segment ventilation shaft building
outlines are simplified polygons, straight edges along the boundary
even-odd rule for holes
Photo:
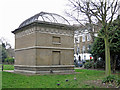
[[[58,73],[74,73],[74,29],[65,18],[59,15],[52,13],[41,12],[37,14],[24,21],[24,22],[15,30],[11,32],[15,34],[15,70],[13,70],[17,73],[37,74],[41,74]]]

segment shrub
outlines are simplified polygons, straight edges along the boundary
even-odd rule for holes
[[[86,69],[91,68],[92,68],[92,66],[93,62],[87,62],[84,64],[84,68],[88,68]]]
[[[5,62],[10,63],[14,63],[14,58],[9,57],[5,59]]]
[[[93,63],[93,66],[95,70],[97,67],[97,63]]]
[[[85,60],[86,62],[90,62],[90,60]]]
[[[102,80],[102,83],[111,83],[109,84],[115,83],[116,87],[120,87],[120,78],[114,76],[114,75],[110,75],[106,77]]]
[[[104,68],[105,66],[105,62],[102,60],[97,60],[96,63],[96,67],[99,68]]]
[[[102,82],[103,83],[111,83],[116,80],[116,77],[114,75],[110,75],[106,77],[105,77]]]
[[[93,61],[93,59],[90,59],[90,61]]]
[[[116,81],[118,86],[120,86],[120,78],[116,78],[118,79]]]

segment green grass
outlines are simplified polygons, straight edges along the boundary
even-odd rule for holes
[[[101,79],[101,80],[105,77],[104,72],[104,71],[88,70],[80,70],[76,69],[75,71],[80,73],[78,73],[73,75],[39,75],[29,76],[18,74],[13,73],[3,72],[2,81],[3,84],[2,85],[3,88],[92,88],[97,87],[95,88],[100,88],[100,87],[87,84],[86,81],[90,80],[94,80]],[[78,80],[74,80],[74,77],[78,78],[76,79]],[[57,86],[58,82],[60,85],[61,86]],[[68,82],[66,82],[66,79],[68,79]]]
[[[92,80],[98,80],[96,79],[102,80],[105,76],[104,71],[91,70],[81,69],[75,69],[76,74],[72,75],[39,75],[29,76],[18,74],[5,72],[1,72],[3,73],[2,78],[2,87],[5,88],[101,88],[103,87],[95,86],[94,84],[94,86],[87,83],[85,82]],[[14,70],[14,66],[12,65],[4,65],[4,70]],[[61,86],[57,86],[58,82],[60,85]],[[74,77],[78,79],[76,80],[74,80]],[[66,82],[66,79],[68,79],[68,82]]]
[[[14,65],[3,65],[3,70],[14,70]]]

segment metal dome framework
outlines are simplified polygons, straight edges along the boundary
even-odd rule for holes
[[[19,28],[23,27],[33,22],[38,21],[42,21],[46,22],[57,23],[70,25],[70,24],[67,19],[66,19],[60,15],[53,13],[41,12],[29,18],[22,23],[20,24]]]

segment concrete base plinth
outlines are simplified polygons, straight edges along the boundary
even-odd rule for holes
[[[37,74],[74,74],[75,73],[74,69],[74,65],[60,65],[46,66],[35,66],[21,65],[16,65],[14,66],[15,68],[14,72],[16,73],[27,74],[34,74],[32,75]]]

